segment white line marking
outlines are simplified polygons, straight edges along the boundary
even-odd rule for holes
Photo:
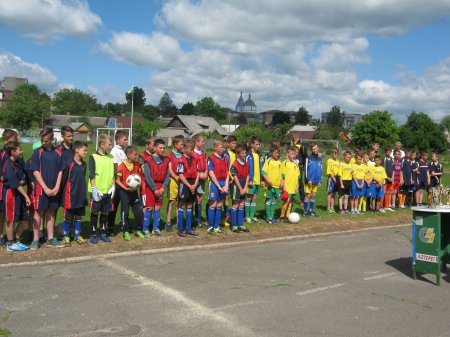
[[[245,327],[239,326],[237,322],[228,318],[222,313],[217,313],[212,309],[190,298],[180,291],[175,289],[155,280],[148,278],[137,273],[136,272],[110,260],[101,260],[103,264],[122,274],[127,276],[143,285],[153,288],[156,291],[178,303],[181,303],[190,310],[190,315],[195,315],[200,316],[200,318],[212,320],[221,324],[220,330],[228,330],[235,333],[233,335],[257,337],[257,335],[251,330]]]
[[[397,274],[395,272],[391,272],[391,273],[382,274],[370,277],[366,277],[363,279],[367,281],[369,280],[380,279],[395,275]]]
[[[344,285],[339,283],[337,284],[333,284],[333,285],[316,288],[315,288],[300,292],[297,292],[296,294],[301,296],[314,293],[323,291],[340,287]]]

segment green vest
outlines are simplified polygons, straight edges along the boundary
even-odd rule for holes
[[[110,154],[106,155],[92,154],[92,156],[95,162],[95,175],[96,185],[98,189],[101,193],[106,194],[114,183],[114,165],[113,156]],[[92,187],[90,183],[87,191],[92,192]]]

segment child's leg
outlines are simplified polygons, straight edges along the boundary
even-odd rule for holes
[[[54,232],[55,220],[56,210],[52,209],[48,209],[45,213],[46,214],[47,236],[48,240],[50,240],[54,238]]]
[[[177,228],[179,232],[183,231],[184,219],[184,211],[186,207],[186,203],[184,202],[178,202],[178,207],[177,214],[178,212],[177,219]]]
[[[33,222],[33,241],[39,241],[39,233],[41,229],[41,224],[44,212],[43,210],[36,210],[34,211]]]
[[[291,198],[291,195],[288,199],[288,204],[286,212],[286,218],[289,218],[289,216],[291,213],[292,208],[294,200],[294,199],[293,195]]]
[[[152,213],[150,208],[146,207],[144,207],[143,210],[143,226],[142,231],[145,232],[149,230],[151,221],[151,217]]]
[[[173,205],[175,202],[175,200],[169,200],[167,208],[166,219],[166,224],[169,225],[171,224],[171,220],[172,210]]]
[[[82,227],[82,225],[81,216],[74,216],[74,237],[76,241],[81,235]]]
[[[390,205],[390,206],[395,208],[396,204],[397,190],[393,190],[391,194]]]
[[[256,206],[256,202],[258,194],[257,196],[256,192],[252,197],[251,203],[250,206],[250,215],[251,219],[255,219]]]
[[[139,203],[133,203],[132,206],[132,210],[134,217],[134,229],[137,231],[142,231],[142,210]]]
[[[313,214],[314,214],[315,200],[316,192],[311,192],[309,200],[310,208],[310,213]]]
[[[276,201],[274,197],[273,197],[270,199],[271,203],[270,208],[270,213],[271,219],[275,219],[275,213],[274,215],[275,211]]]
[[[281,208],[280,219],[285,219],[287,216],[286,215],[289,204],[290,198],[286,199],[288,200],[283,201],[282,207]]]
[[[100,227],[99,229],[100,235],[106,235],[107,231],[108,218],[109,214],[107,213],[101,213],[100,218]]]
[[[338,203],[339,207],[339,210],[342,211],[344,210],[344,199],[345,195],[343,194],[341,195],[339,195]]]
[[[0,211],[0,239],[1,239],[4,233],[5,217],[5,213]]]
[[[237,215],[237,226],[239,227],[243,227],[244,225],[244,209],[245,205],[244,203],[244,199],[242,199],[240,200],[239,201]]]
[[[349,195],[347,194],[344,195],[343,204],[343,208],[344,210],[348,210],[348,207]]]
[[[308,211],[309,201],[310,197],[310,193],[306,193],[305,195],[304,202],[304,213],[305,215]]]
[[[19,242],[22,235],[25,228],[25,226],[27,223],[27,221],[20,221],[19,224],[16,229],[15,238]]]
[[[202,210],[202,202],[203,194],[196,193],[196,202],[195,206],[196,214],[196,219],[197,225],[199,225],[201,224],[202,216],[201,218]]]
[[[190,202],[188,202],[186,208],[186,230],[189,231],[192,229],[193,215],[193,204]]]
[[[270,212],[271,212],[271,199],[268,197],[266,197],[265,201],[265,205],[266,219],[268,220],[272,220]],[[269,192],[268,190],[267,193]]]
[[[10,220],[12,221],[7,221],[6,230],[6,234],[8,242],[12,243],[14,240],[14,220]]]
[[[222,201],[217,201],[216,207],[215,209],[215,213],[214,226],[217,230],[220,226],[222,214]]]
[[[69,237],[70,225],[73,222],[74,218],[70,213],[69,215],[66,211],[65,218],[65,219],[63,223],[63,236],[64,238]]]
[[[245,217],[249,219],[251,219],[250,212],[251,201],[253,197],[253,195],[247,194],[246,197],[244,205]]]
[[[99,214],[96,212],[91,212],[91,217],[90,221],[91,229],[91,234],[92,236],[96,236],[98,233],[98,222]]]
[[[427,193],[427,204],[430,205],[431,201],[432,194],[431,192],[431,188],[428,188]]]
[[[217,202],[215,201],[211,201],[210,199],[209,203],[208,214],[208,227],[209,229],[214,228],[215,220],[215,214]]]
[[[153,231],[159,230],[160,220],[161,215],[160,206],[156,206],[154,207],[153,218]]]
[[[239,200],[233,200],[232,208],[230,212],[231,222],[231,227],[237,227],[238,225],[238,216]]]
[[[123,233],[130,232],[129,217],[130,200],[126,192],[121,190],[120,192],[121,196],[120,201],[121,199],[121,225]]]
[[[224,207],[225,217],[227,218],[230,214],[229,206],[231,197],[231,195],[227,194],[226,197],[226,199],[224,203]]]

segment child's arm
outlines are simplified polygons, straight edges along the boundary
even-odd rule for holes
[[[223,189],[219,183],[213,170],[211,170],[207,173],[209,173],[209,176],[212,182],[216,185],[218,189],[224,193]]]
[[[178,181],[179,178],[175,173],[172,168],[172,163],[173,162],[169,161],[169,173],[171,178],[172,178],[176,181]]]
[[[62,179],[62,171],[59,171],[56,184],[54,188],[52,189],[53,195],[57,195],[59,192]]]
[[[26,202],[26,205],[29,206],[31,205],[31,201],[27,194],[23,188],[24,187],[21,186],[17,187],[17,191],[23,196]]]
[[[45,183],[40,172],[38,171],[33,171],[33,174],[36,180],[42,188],[48,197],[49,196],[53,196],[52,191]]]
[[[117,175],[115,180],[115,184],[118,185],[118,186],[126,191],[130,191],[131,189],[127,186],[124,185],[121,181],[121,176]]]

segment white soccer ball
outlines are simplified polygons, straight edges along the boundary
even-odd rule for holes
[[[127,186],[132,189],[135,190],[141,185],[141,177],[137,174],[133,174],[129,176],[126,181]]]
[[[300,221],[300,215],[298,213],[294,212],[290,214],[288,219],[290,223],[296,224],[297,223]]]

